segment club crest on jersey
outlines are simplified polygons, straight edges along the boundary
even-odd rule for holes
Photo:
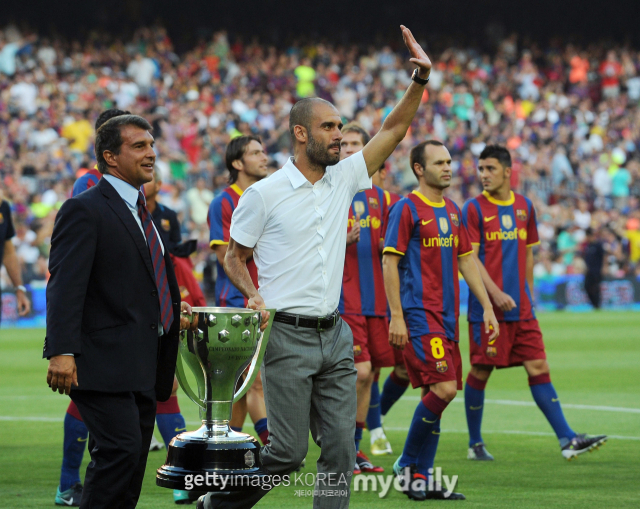
[[[451,222],[452,222],[454,226],[458,227],[459,225],[459,221],[458,214],[456,213],[450,213]]]
[[[448,369],[447,361],[445,360],[443,361],[437,361],[436,364],[436,368],[437,372],[442,373],[446,372]]]
[[[440,218],[439,219],[439,223],[440,229],[444,235],[445,234],[449,231],[449,224],[446,217],[442,217]]]
[[[518,219],[522,221],[526,221],[527,219],[527,211],[523,209],[517,209],[516,211],[516,215]]]
[[[353,207],[354,205],[354,211],[357,217],[359,215],[361,216],[364,214],[365,210],[365,203],[361,201],[355,201]]]
[[[374,209],[378,209],[379,207],[378,199],[374,197],[370,197],[369,196],[368,201],[370,208]]]
[[[511,229],[513,225],[513,221],[511,216],[506,214],[501,216],[501,220],[502,224],[505,229],[509,230]]]
[[[488,346],[486,351],[486,355],[489,357],[496,357],[497,355],[497,348],[494,346]]]
[[[161,219],[161,227],[166,231],[170,231],[170,221],[167,219]]]
[[[353,348],[354,357],[357,357],[361,355],[362,353],[362,347],[359,345],[354,345]]]

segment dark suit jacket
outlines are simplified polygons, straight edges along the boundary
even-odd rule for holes
[[[75,353],[79,386],[72,390],[92,390],[110,392],[156,390],[158,401],[167,400],[171,394],[178,344],[180,301],[180,293],[167,246],[164,255],[173,308],[174,319],[170,330],[158,338],[159,301],[150,254],[141,230],[123,199],[106,179],[101,179],[98,185],[66,201],[58,212],[52,236],[49,268],[51,276],[47,286],[47,328],[43,354],[45,358],[66,353]]]

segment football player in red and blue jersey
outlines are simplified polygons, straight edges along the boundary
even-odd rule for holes
[[[376,442],[378,434],[382,433],[382,419],[388,412],[395,402],[399,400],[406,391],[410,382],[409,381],[407,370],[404,362],[402,350],[394,349],[394,368],[387,377],[384,383],[382,393],[379,392],[378,379],[379,372],[377,373],[372,386],[370,406],[370,410],[367,416],[367,426],[370,430],[372,445],[372,454],[380,454],[377,450],[392,450],[385,436],[384,440],[388,444],[384,448],[384,442],[379,439],[380,449],[376,446]],[[401,195],[385,190],[385,198],[389,209],[403,198]],[[372,179],[374,185],[378,185],[383,188],[386,175],[386,169],[381,169]],[[380,178],[380,184],[376,183],[376,177]],[[384,222],[388,225],[388,220]],[[376,426],[380,426],[379,431]]]
[[[355,473],[385,471],[382,467],[374,466],[360,448],[365,423],[369,410],[371,391],[375,375],[374,370],[395,365],[393,351],[388,342],[387,304],[383,280],[381,257],[388,208],[383,190],[373,185],[371,189],[360,191],[354,196],[349,213],[346,254],[340,300],[338,308],[343,319],[351,328],[354,339],[354,362],[358,373],[356,383],[357,404],[355,437],[356,457]],[[343,126],[340,157],[344,159],[363,149],[370,139],[369,134],[359,124],[351,123]]]
[[[476,298],[470,294],[468,318],[469,325],[471,368],[465,385],[465,406],[470,437],[468,458],[474,460],[494,460],[486,449],[481,434],[485,386],[493,369],[524,365],[534,400],[549,422],[558,438],[563,456],[569,459],[597,447],[608,439],[605,435],[593,436],[575,433],[566,421],[556,392],[551,382],[542,336],[533,307],[533,246],[539,243],[534,206],[529,199],[510,190],[511,157],[507,148],[489,144],[479,156],[478,172],[484,191],[464,205],[463,215],[483,281],[494,305],[495,314],[500,322],[500,335],[496,338],[489,338],[482,328],[482,310]]]
[[[374,378],[371,388],[369,407],[366,419],[366,424],[370,434],[371,450],[371,455],[383,455],[392,454],[391,444],[387,438],[382,427],[382,417],[386,415],[391,406],[402,396],[408,387],[409,381],[401,350],[393,349],[394,359],[394,369],[388,376],[384,384],[384,389],[381,395],[379,385],[380,368],[373,367]],[[372,177],[372,184],[384,190],[384,198],[387,208],[387,216],[383,221],[384,226],[388,224],[388,214],[391,207],[403,197],[385,189],[387,176],[386,167],[382,166]],[[387,309],[387,318],[389,313]]]
[[[412,386],[422,388],[422,400],[416,408],[402,454],[394,464],[394,473],[403,479],[405,493],[413,500],[438,499],[465,499],[463,495],[444,490],[433,482],[433,466],[439,439],[441,414],[462,387],[462,365],[458,343],[459,289],[458,274],[459,270],[483,307],[483,329],[491,339],[497,335],[499,326],[472,253],[472,248],[457,205],[442,195],[452,179],[451,155],[440,141],[429,140],[416,145],[410,152],[410,164],[419,182],[418,189],[394,205],[390,213],[383,254],[384,281],[391,314],[389,341],[394,347],[404,349],[404,359]]]
[[[208,218],[210,229],[210,245],[217,258],[216,305],[220,307],[231,307],[246,308],[247,301],[240,291],[230,282],[223,268],[223,263],[229,241],[229,237],[232,215],[243,192],[252,184],[266,177],[268,160],[260,138],[256,136],[249,135],[237,137],[231,140],[226,149],[226,165],[229,172],[229,186],[220,193],[210,204]],[[266,412],[261,379],[258,375],[246,395],[234,405],[230,427],[236,431],[241,432],[248,411],[254,424],[255,430],[264,445],[268,440],[268,432]],[[252,259],[247,261],[247,266],[254,285],[258,288],[258,275],[255,263]]]

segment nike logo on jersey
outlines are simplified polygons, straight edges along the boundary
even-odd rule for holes
[[[175,428],[175,432],[187,431],[186,430],[186,428]]]
[[[438,420],[436,419],[432,421],[427,420],[426,416],[425,418],[424,416],[422,419],[423,422],[431,424],[436,422]]]
[[[426,221],[424,220],[421,221],[422,225],[426,225],[433,221],[435,219],[431,219]]]
[[[490,221],[496,217],[497,217],[495,214],[494,216],[486,217],[484,219],[485,222],[489,222]]]
[[[552,398],[552,402],[559,402],[559,398]]]
[[[88,440],[88,437],[83,439],[79,437],[77,440],[79,442],[84,442]]]
[[[468,408],[471,410],[478,410],[482,408],[484,406],[482,405],[481,405],[477,407],[471,406]]]
[[[495,343],[496,339],[495,337],[494,339],[490,340],[488,340],[488,345],[493,345]]]

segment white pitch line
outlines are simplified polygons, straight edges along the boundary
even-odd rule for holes
[[[63,418],[52,417],[36,416],[0,416],[0,421],[5,421],[28,422],[63,422]]]
[[[493,434],[511,434],[516,435],[539,436],[549,436],[556,437],[555,433],[547,432],[524,431],[518,430],[484,430],[483,428],[482,433]],[[606,436],[611,439],[628,440],[640,441],[640,437],[632,436],[608,435]],[[442,429],[442,433],[455,433],[468,434],[468,430],[464,430]],[[409,427],[388,427],[384,426],[384,430],[397,431],[408,431]]]
[[[586,410],[592,410],[610,412],[615,412],[640,414],[640,409],[636,408],[589,405],[578,404],[562,403],[563,408]],[[499,405],[514,406],[537,406],[535,402],[531,401],[501,400],[485,399],[485,403],[490,403]],[[411,401],[418,401],[422,399],[417,396],[405,396],[400,399]],[[454,403],[464,403],[463,398],[457,398],[452,401]]]

